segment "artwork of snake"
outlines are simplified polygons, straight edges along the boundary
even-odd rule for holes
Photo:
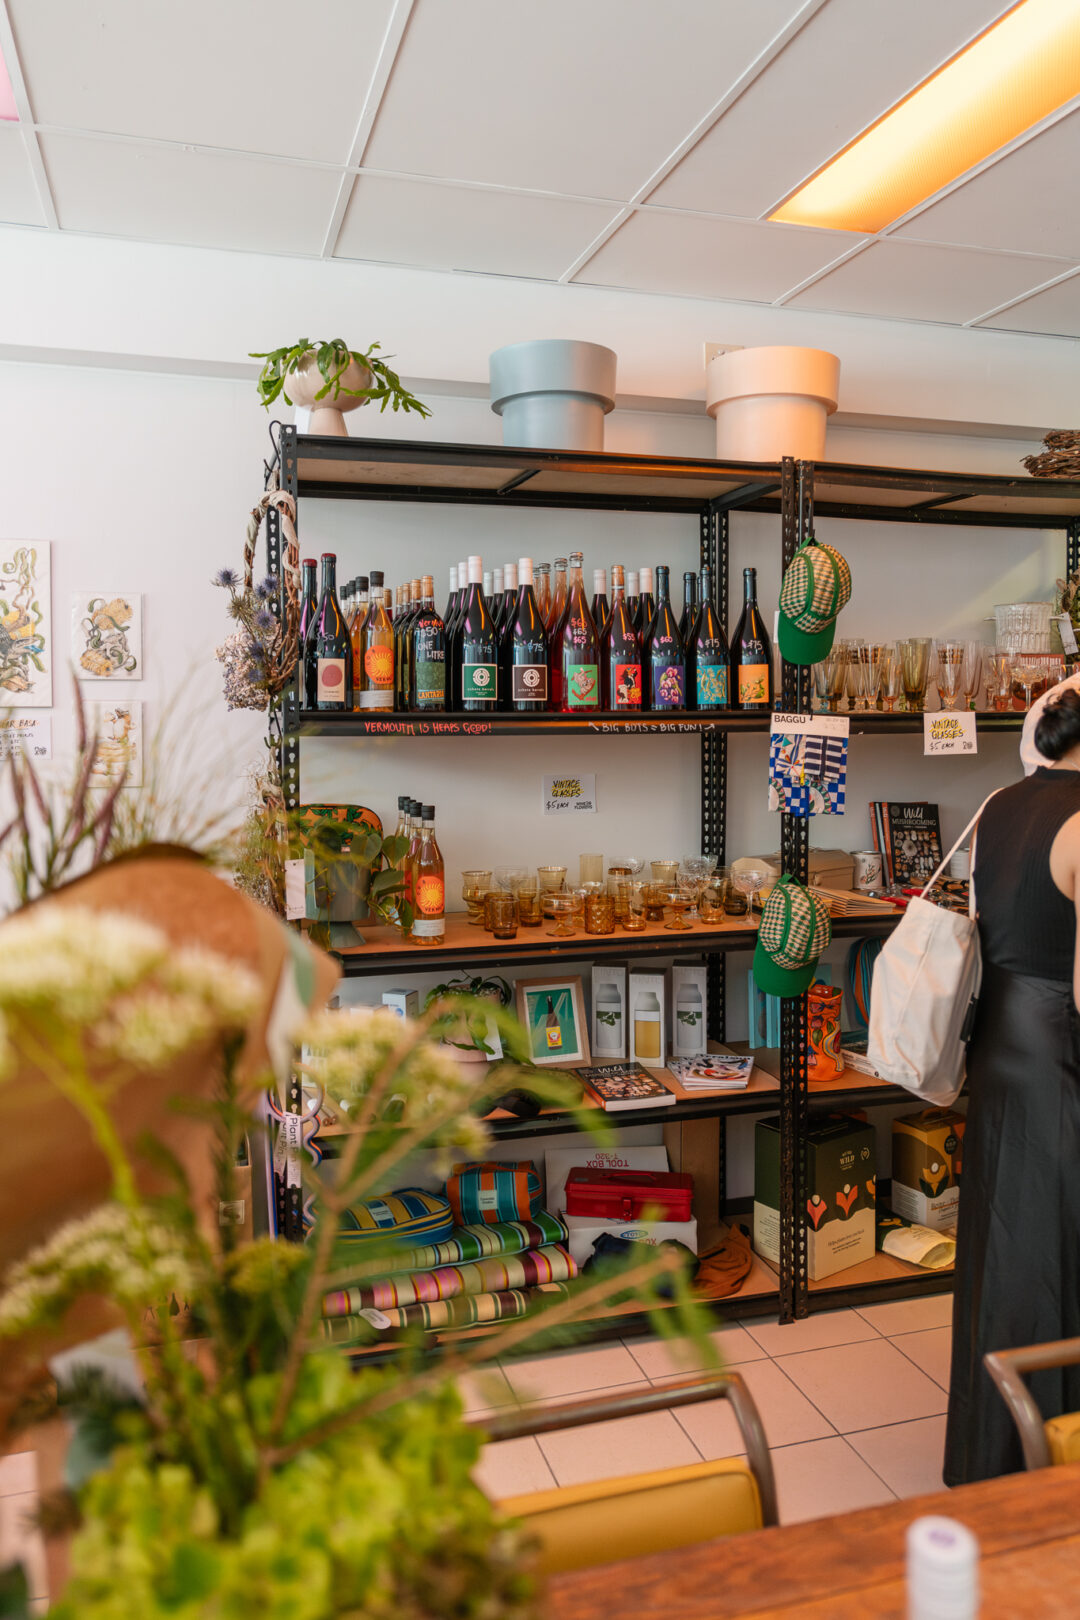
[[[120,674],[132,675],[139,661],[128,645],[127,636],[130,630],[133,613],[132,605],[122,598],[107,599],[99,596],[88,600],[86,616],[81,619],[80,629],[85,646],[79,660],[81,667],[94,677],[103,678]]]
[[[11,693],[22,695],[32,693],[36,675],[44,675],[45,638],[41,628],[45,614],[37,599],[38,553],[33,547],[19,547],[10,559],[0,564],[0,687]]]

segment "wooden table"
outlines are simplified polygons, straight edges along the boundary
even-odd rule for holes
[[[945,1514],[967,1525],[980,1541],[981,1620],[1075,1620],[1080,1613],[1080,1464],[998,1479],[854,1513],[739,1536],[658,1555],[554,1577],[548,1585],[547,1613],[551,1620],[595,1620],[614,1611],[637,1620],[827,1620],[905,1620],[905,1530],[910,1521],[923,1514]]]

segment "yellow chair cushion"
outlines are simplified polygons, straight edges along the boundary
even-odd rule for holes
[[[1080,1413],[1071,1413],[1048,1421],[1043,1425],[1050,1452],[1052,1464],[1057,1465],[1080,1462]]]
[[[507,1516],[521,1520],[540,1542],[540,1569],[549,1575],[654,1553],[762,1527],[763,1519],[757,1483],[745,1459],[729,1458],[503,1499],[498,1505]]]

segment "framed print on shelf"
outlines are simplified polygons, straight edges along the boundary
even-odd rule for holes
[[[52,663],[53,659],[51,610],[50,543],[41,541],[23,543],[0,541],[0,705],[22,708],[52,707]]]
[[[528,1035],[531,1061],[538,1066],[571,1066],[589,1063],[590,1057],[582,982],[580,976],[544,979],[519,979],[516,984],[516,1012]]]

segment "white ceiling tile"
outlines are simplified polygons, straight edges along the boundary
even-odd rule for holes
[[[320,253],[337,194],[338,178],[333,171],[260,160],[67,135],[43,134],[40,141],[61,228],[189,245],[299,254]]]
[[[651,203],[753,217],[768,213],[786,195],[1007,8],[1001,0],[829,0],[649,198]]]
[[[718,220],[647,208],[634,214],[583,268],[574,281],[688,296],[771,302],[862,240],[852,234],[750,222]]]
[[[669,156],[798,9],[799,0],[690,0],[663,5],[651,0],[418,0],[364,158],[372,168],[605,198],[628,199]]]
[[[1059,261],[1009,254],[908,243],[892,238],[878,241],[792,299],[789,306],[961,324],[1053,278],[1063,267]]]
[[[289,0],[189,0],[173,6],[157,0],[7,0],[36,122],[337,162],[347,161],[364,97],[391,9],[389,0],[319,0],[300,9]]]
[[[1080,171],[1080,111],[1065,118],[1002,159],[900,228],[895,235],[913,239],[1054,255],[1080,259],[1080,216],[1074,204],[1080,197],[1076,179]]]
[[[1080,338],[1080,276],[1074,276],[1015,305],[979,325],[991,328]]]
[[[440,269],[480,271],[504,275],[557,279],[614,217],[615,204],[601,205],[573,200],[363,175],[355,182],[335,256],[378,260]]]
[[[0,223],[22,225],[45,225],[46,221],[41,207],[24,144],[23,135],[17,125],[4,123],[0,127]]]

